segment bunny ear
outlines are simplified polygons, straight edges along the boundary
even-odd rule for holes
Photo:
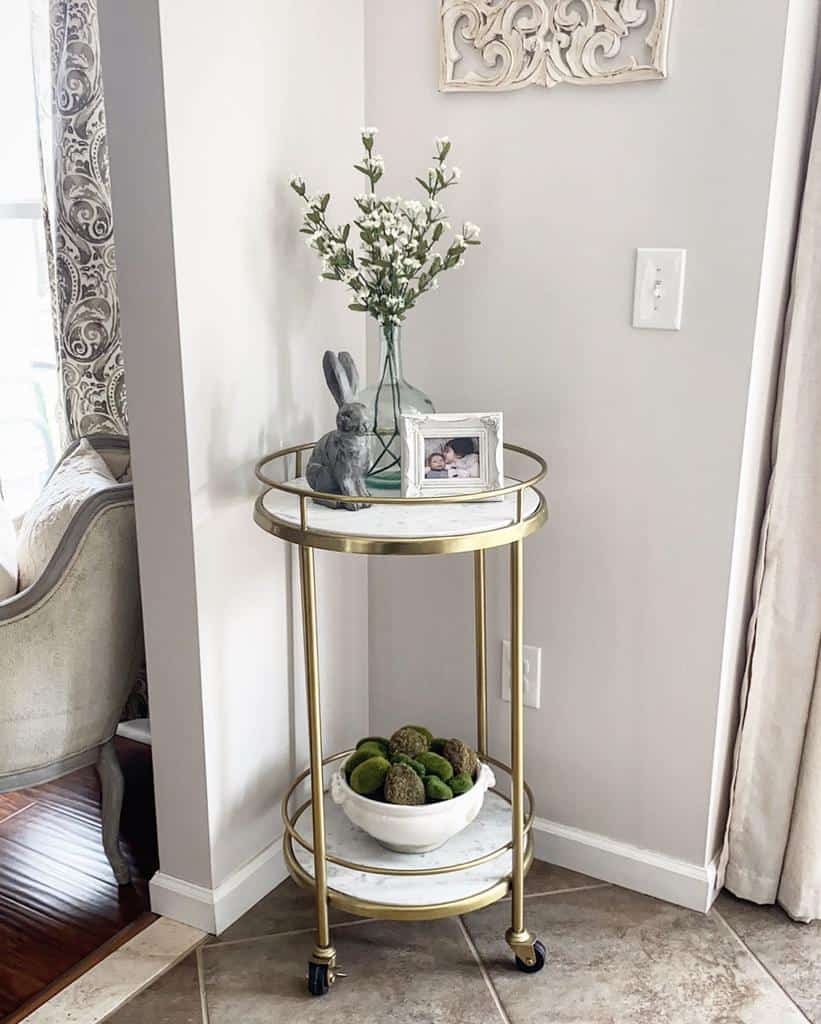
[[[328,349],[324,354],[322,364],[325,377],[328,387],[338,406],[342,406],[346,400],[345,396],[348,387],[347,376],[336,354]]]
[[[355,362],[348,351],[343,351],[338,354],[338,358],[347,377],[350,390],[350,395],[345,401],[351,401],[359,390],[359,374]]]

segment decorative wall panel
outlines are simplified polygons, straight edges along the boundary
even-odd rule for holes
[[[595,85],[665,79],[673,0],[441,0],[441,41],[440,90],[445,91],[513,90],[535,85],[550,88],[558,84]]]

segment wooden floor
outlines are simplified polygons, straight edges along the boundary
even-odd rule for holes
[[[0,1021],[30,1002],[104,945],[109,946],[148,911],[147,881],[158,866],[150,747],[118,737],[117,747],[126,781],[125,799],[121,824],[121,844],[132,868],[133,886],[118,888],[102,848],[99,785],[95,768],[82,769],[52,783],[0,796]]]

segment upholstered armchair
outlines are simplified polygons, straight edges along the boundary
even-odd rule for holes
[[[142,631],[132,484],[118,483],[86,498],[77,510],[44,570],[30,586],[0,603],[0,793],[39,784],[94,763],[101,778],[103,845],[119,885],[129,883],[129,867],[119,848],[119,823],[123,794],[123,779],[112,738],[142,659]],[[97,435],[88,439],[117,480],[129,469],[128,440],[120,437]],[[74,444],[64,453],[61,462],[78,446]]]

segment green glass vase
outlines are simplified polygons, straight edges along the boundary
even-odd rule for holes
[[[356,399],[367,407],[373,428],[369,438],[370,452],[370,466],[367,478],[368,488],[374,490],[399,488],[401,476],[400,433],[400,418],[405,413],[435,413],[431,399],[419,389],[407,382],[403,373],[401,331],[400,325],[382,326],[380,350],[376,382],[367,386],[356,395]]]

